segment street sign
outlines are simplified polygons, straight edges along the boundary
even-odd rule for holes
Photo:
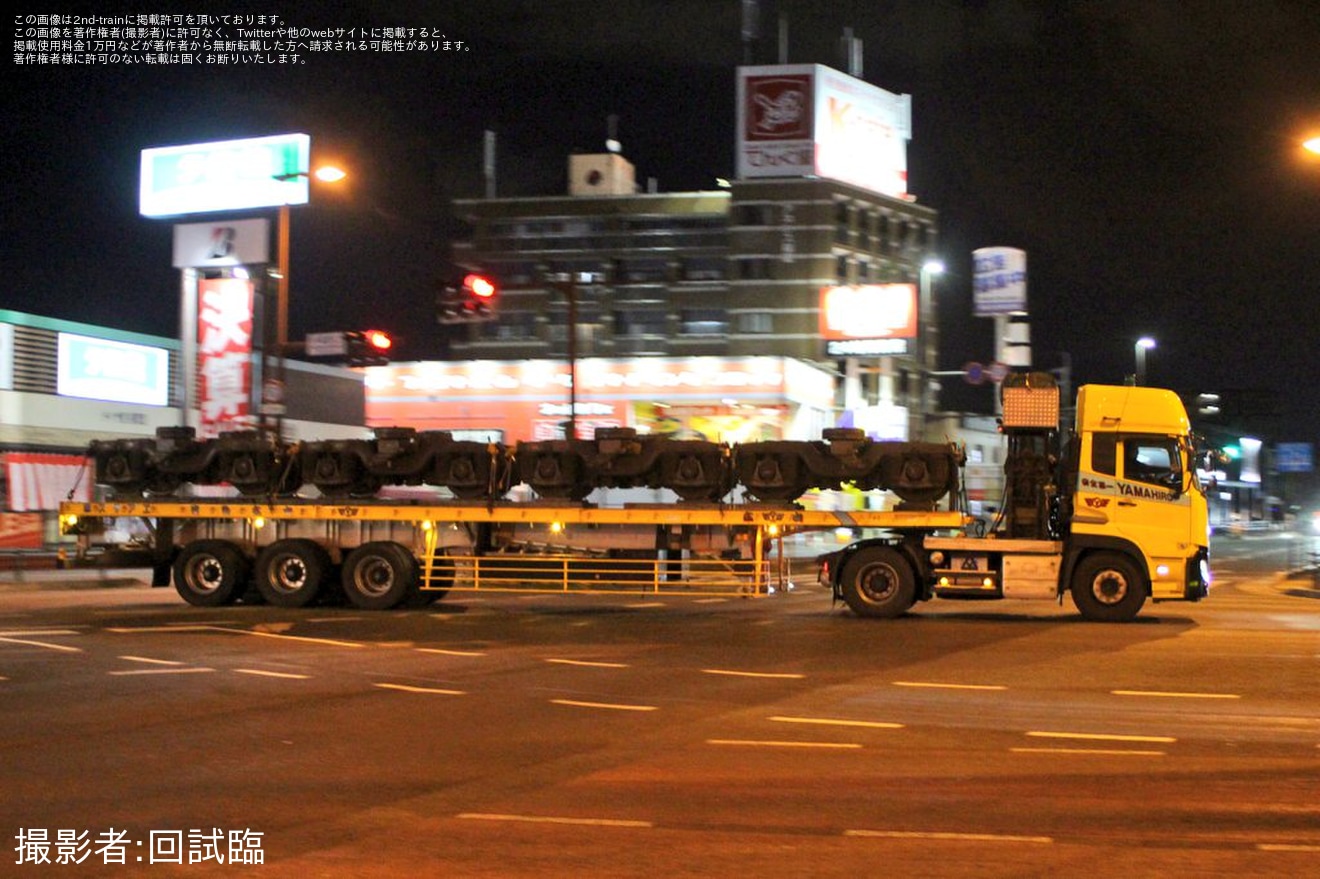
[[[308,357],[326,357],[345,356],[348,352],[345,332],[326,332],[308,333],[305,337],[305,352]]]
[[[1313,468],[1312,444],[1305,442],[1279,442],[1275,449],[1275,458],[1276,470],[1281,473],[1295,472],[1300,473],[1307,473],[1312,472]]]

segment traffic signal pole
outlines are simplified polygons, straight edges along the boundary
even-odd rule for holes
[[[576,281],[572,275],[565,287],[568,304],[568,327],[567,352],[569,371],[569,413],[567,439],[572,440],[577,439],[576,411],[576,382],[577,336],[576,330],[577,320],[577,310]]]

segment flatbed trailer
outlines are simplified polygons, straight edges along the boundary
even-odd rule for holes
[[[183,599],[195,605],[215,606],[239,599],[253,586],[266,601],[283,606],[305,606],[339,587],[351,605],[367,609],[425,605],[453,590],[480,591],[638,593],[680,592],[689,595],[765,595],[788,584],[782,539],[791,533],[840,529],[931,532],[958,530],[967,520],[959,511],[821,511],[784,504],[663,504],[602,507],[574,502],[392,501],[378,497],[355,502],[284,499],[274,500],[173,498],[61,504],[63,530],[79,536],[79,556],[86,556],[110,521],[132,518],[146,523],[150,539],[141,551],[142,562],[153,567],[153,584],[165,586],[172,580]]]
[[[1077,393],[1074,430],[1062,431],[1059,388],[1051,374],[1013,373],[1002,386],[1005,489],[1001,515],[984,536],[969,536],[958,503],[962,453],[949,444],[874,443],[852,427],[830,430],[821,442],[750,442],[731,451],[702,441],[641,439],[632,431],[610,431],[592,441],[519,444],[514,458],[499,444],[456,443],[451,436],[387,428],[370,444],[319,444],[288,451],[245,435],[200,445],[186,431],[146,441],[92,443],[98,484],[121,500],[61,505],[64,532],[79,534],[80,557],[107,520],[129,517],[148,523],[147,555],[158,586],[172,582],[192,605],[224,605],[254,588],[271,604],[302,607],[338,586],[350,604],[369,609],[425,604],[454,589],[765,594],[786,581],[781,538],[796,531],[848,528],[861,537],[821,559],[819,580],[858,615],[890,619],[931,598],[1061,600],[1067,593],[1087,620],[1131,621],[1147,601],[1198,601],[1210,586],[1208,506],[1185,406],[1173,391],[1132,386],[1083,385]],[[811,486],[884,489],[901,501],[894,511],[813,511],[792,502]],[[667,487],[682,499],[677,503],[604,507],[584,501],[593,488]],[[400,501],[378,492],[388,484],[439,486],[457,499]],[[198,488],[227,484],[240,496],[228,499],[177,496],[184,482]],[[540,501],[506,501],[514,464]],[[736,496],[759,499],[738,504],[717,500]],[[308,479],[318,499],[305,498]]]

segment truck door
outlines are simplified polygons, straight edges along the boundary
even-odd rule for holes
[[[1185,464],[1178,438],[1159,434],[1118,434],[1115,455],[1118,471],[1115,479],[1113,501],[1109,513],[1115,531],[1142,546],[1150,557],[1179,557],[1185,555],[1187,542],[1191,539],[1191,495],[1185,491]]]

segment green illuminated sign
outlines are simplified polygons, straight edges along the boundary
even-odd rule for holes
[[[309,195],[310,137],[304,134],[288,134],[267,137],[148,149],[141,152],[140,183],[140,214],[150,217],[172,216],[307,203]]]

